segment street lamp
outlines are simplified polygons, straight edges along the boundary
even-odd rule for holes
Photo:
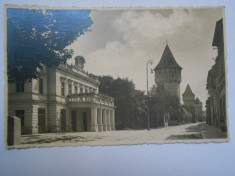
[[[146,66],[147,80],[147,97],[149,97],[148,86],[148,67],[149,63],[151,66],[153,63],[153,61],[152,60],[148,60]],[[149,105],[149,101],[150,101],[148,98],[148,105],[147,109],[148,107],[147,114],[147,129],[149,132],[150,128],[149,113],[149,108],[150,110]]]

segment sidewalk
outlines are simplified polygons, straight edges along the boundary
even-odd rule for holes
[[[209,124],[203,123],[202,124],[201,131],[203,139],[208,139],[223,138],[228,138],[227,132],[222,132],[220,128],[208,125]]]

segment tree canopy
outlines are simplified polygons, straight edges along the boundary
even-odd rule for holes
[[[169,120],[177,121],[177,123],[179,122],[180,114],[180,103],[178,97],[172,95],[168,92],[164,86],[165,85],[159,85],[158,87],[154,86],[151,90],[150,109],[150,125],[153,127],[158,127],[163,125],[163,118],[165,113],[169,113],[170,114],[170,118]]]
[[[134,83],[126,78],[124,79],[120,78],[114,79],[110,76],[103,76],[99,78],[100,82],[100,86],[99,89],[100,93],[105,94],[114,98],[114,103],[116,107],[115,114],[115,121],[117,129],[124,129],[128,128],[135,129],[147,129],[147,119],[148,107],[149,105],[150,124],[151,128],[159,127],[163,125],[164,113],[170,113],[170,118],[169,120],[173,121],[180,122],[180,103],[178,97],[172,95],[165,89],[164,85],[155,86],[149,91],[151,98],[146,96],[143,91],[137,90],[136,91]]]
[[[134,129],[146,128],[147,122],[147,110],[146,97],[144,93],[144,92],[135,89],[135,87],[134,83],[126,78],[124,79],[120,78],[114,79],[110,76],[103,76],[99,78],[101,85],[100,83],[99,92],[110,96],[114,98],[116,108],[115,112],[116,128],[119,129],[131,128]]]
[[[8,74],[8,78],[14,80],[23,81],[34,78],[38,78],[38,68],[42,68],[42,65],[50,66],[57,65],[71,58],[73,53],[72,49],[65,48],[72,43],[81,35],[88,31],[93,22],[89,15],[90,15],[90,10],[48,10],[26,9],[13,9],[9,8],[7,11],[7,44]]]

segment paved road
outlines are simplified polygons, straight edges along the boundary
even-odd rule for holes
[[[23,136],[21,142],[23,147],[31,146],[35,144],[39,144],[42,146],[68,145],[116,145],[123,144],[130,145],[128,144],[161,143],[188,142],[204,142],[205,139],[226,138],[227,134],[223,133],[217,128],[211,127],[203,123],[192,123],[176,126],[169,126],[164,128],[152,129],[150,131],[144,130],[128,130],[116,131],[94,132],[87,132],[65,133],[53,133]]]

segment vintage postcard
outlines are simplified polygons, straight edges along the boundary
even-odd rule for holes
[[[7,148],[18,148],[60,146],[83,145],[93,146],[98,145],[131,145],[135,144],[184,143],[229,142],[227,107],[226,44],[224,7],[203,7],[133,8],[59,8],[32,6],[16,6],[10,5],[5,7],[5,70],[6,93],[5,104],[5,142]]]

